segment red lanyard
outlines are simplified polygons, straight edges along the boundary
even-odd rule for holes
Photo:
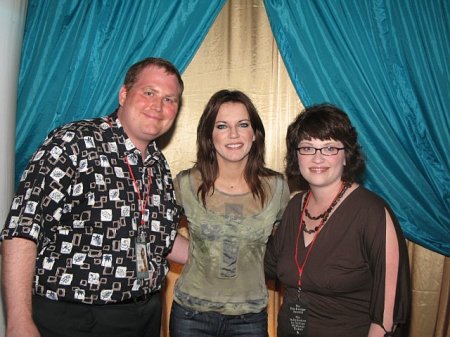
[[[311,193],[310,191],[304,206],[302,210],[299,227],[298,228],[298,232],[296,242],[295,251],[295,255],[294,257],[298,271],[299,278],[298,281],[298,286],[300,290],[301,288],[303,271],[310,254],[311,250],[315,243],[317,238],[320,231],[316,232],[316,233],[312,241],[309,246],[304,260],[302,264],[300,266],[298,259],[298,249],[300,233],[302,232],[303,221],[304,213],[307,207]],[[321,221],[320,227],[322,227],[324,220],[323,218]]]
[[[145,211],[148,204],[151,186],[151,179],[150,168],[148,168],[148,191],[144,201],[142,200],[140,190],[128,160],[128,156],[125,156],[125,162],[127,163],[128,169],[132,179],[133,183],[134,186],[137,193],[138,199],[141,215],[141,226],[143,226],[145,222],[144,219]]]

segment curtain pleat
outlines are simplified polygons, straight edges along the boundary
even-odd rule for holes
[[[16,135],[16,183],[31,155],[52,129],[70,121],[110,114],[118,105],[118,92],[128,67],[140,59],[151,56],[163,57],[171,61],[183,71],[191,59],[226,0],[212,1],[193,0],[155,1],[98,0],[94,1],[76,0],[55,1],[49,0],[29,0],[19,76],[18,105]]]
[[[442,254],[450,256],[450,150],[450,124],[447,113],[450,100],[450,47],[449,1],[385,1],[379,0],[357,1],[292,1],[264,0],[274,34],[289,73],[299,94],[306,105],[323,102],[332,102],[347,111],[358,131],[367,159],[367,172],[365,185],[387,199],[398,217],[405,235],[411,240]]]
[[[408,248],[411,270],[412,299],[409,337],[446,337],[450,336],[450,259],[432,251],[408,241]]]

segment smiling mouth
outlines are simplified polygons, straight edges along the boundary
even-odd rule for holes
[[[313,167],[315,168],[310,168],[310,171],[314,173],[322,173],[328,170],[328,168],[322,167]]]
[[[240,142],[239,144],[229,144],[225,146],[228,148],[233,149],[237,149],[242,147],[243,146]]]
[[[161,117],[157,115],[152,115],[154,114],[150,115],[145,113],[143,113],[143,116],[146,118],[156,120],[162,120],[162,118]]]

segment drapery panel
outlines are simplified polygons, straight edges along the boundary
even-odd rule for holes
[[[29,0],[20,67],[16,132],[16,183],[31,155],[42,142],[50,130],[70,121],[100,116],[111,113],[118,105],[118,91],[129,66],[139,60],[149,56],[163,57],[174,63],[182,73],[197,50],[205,35],[226,1],[184,0],[163,1],[143,0],[139,1],[117,0],[113,1],[107,0],[86,1],[82,0]]]
[[[264,0],[272,30],[294,86],[305,105],[323,102],[331,102],[343,108],[349,115],[357,129],[366,155],[367,163],[366,186],[383,196],[390,203],[399,219],[406,237],[428,248],[445,255],[450,256],[450,125],[448,114],[450,103],[450,32],[449,1],[390,1],[378,0],[356,1],[338,0],[334,1],[312,0],[304,1]]]

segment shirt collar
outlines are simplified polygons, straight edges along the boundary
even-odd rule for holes
[[[120,157],[130,156],[141,156],[141,153],[136,147],[126,133],[122,126],[117,114],[117,110],[108,116],[104,116],[105,124],[109,126],[111,131],[113,134],[113,142],[117,147],[117,151]],[[163,159],[162,153],[160,151],[157,145],[155,140],[151,141],[147,147],[147,155],[144,161],[144,166],[150,166],[159,161]]]

